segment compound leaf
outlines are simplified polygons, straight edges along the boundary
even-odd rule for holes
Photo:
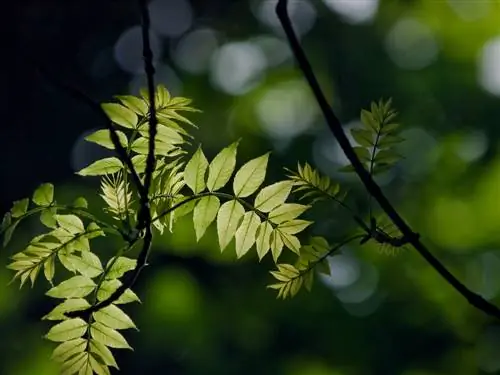
[[[209,191],[215,191],[219,189],[225,185],[229,180],[234,170],[236,162],[236,157],[237,147],[239,142],[234,142],[234,143],[220,151],[215,157],[212,161],[209,166],[209,171],[207,181],[207,187]]]
[[[278,206],[284,203],[290,193],[294,183],[291,181],[281,181],[265,187],[258,193],[255,199],[255,208],[263,212],[269,212]]]
[[[246,197],[254,193],[260,186],[263,182],[265,177],[269,155],[269,152],[259,157],[251,160],[250,160],[239,169],[235,176],[233,183],[233,188],[234,194],[238,197]]]
[[[49,330],[49,332],[44,336],[49,340],[57,342],[61,342],[70,340],[78,338],[84,335],[87,330],[88,324],[83,319],[79,318],[74,318],[62,322],[56,325]]]

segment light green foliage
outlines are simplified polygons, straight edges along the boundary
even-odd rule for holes
[[[359,146],[353,148],[356,154],[369,173],[375,175],[387,171],[393,165],[403,157],[393,149],[394,147],[405,139],[398,135],[399,128],[399,124],[394,122],[397,112],[391,108],[392,100],[390,99],[386,101],[381,100],[377,103],[373,102],[371,104],[370,111],[363,109],[361,112],[361,121],[365,128],[355,128],[351,130],[351,134]],[[349,172],[353,170],[351,166],[348,166],[342,170]]]
[[[53,359],[61,363],[61,374],[72,375],[110,374],[110,367],[119,368],[110,349],[132,349],[120,331],[136,327],[133,321],[122,309],[122,305],[141,301],[130,288],[131,284],[121,280],[129,273],[136,276],[145,263],[126,256],[126,252],[142,241],[142,232],[135,227],[142,200],[126,162],[115,157],[107,157],[96,161],[76,173],[81,176],[100,176],[100,194],[105,204],[104,210],[109,220],[99,220],[89,211],[86,199],[80,196],[70,205],[59,204],[54,197],[54,186],[49,183],[40,185],[31,198],[19,199],[4,216],[0,228],[4,246],[8,245],[18,223],[37,213],[45,231],[31,239],[23,250],[13,255],[8,267],[16,272],[13,279],[19,279],[21,287],[29,279],[32,286],[40,273],[50,284],[46,295],[59,302],[43,319],[54,323],[45,337],[60,344],[54,350]],[[236,257],[241,258],[255,247],[259,261],[270,252],[278,269],[270,273],[278,282],[268,287],[278,290],[278,297],[283,298],[296,295],[303,285],[310,291],[315,269],[329,274],[327,256],[341,246],[331,247],[323,237],[314,237],[304,246],[300,238],[312,222],[301,217],[313,204],[323,199],[331,199],[345,206],[339,184],[315,170],[309,164],[299,165],[296,172],[288,169],[288,179],[264,185],[270,152],[251,159],[238,168],[237,151],[239,140],[224,148],[209,162],[200,145],[193,153],[190,142],[193,137],[185,127],[197,128],[182,112],[197,112],[186,98],[172,97],[165,87],[160,85],[155,93],[158,127],[155,142],[155,159],[149,194],[149,204],[152,226],[162,234],[166,227],[172,234],[177,218],[191,213],[197,241],[201,239],[210,225],[215,224],[221,252],[234,240]],[[116,134],[139,178],[144,181],[149,141],[149,103],[146,89],[141,91],[141,96],[116,96],[117,102],[101,104],[113,126],[121,127]],[[396,134],[396,126],[390,122],[395,115],[388,101],[373,105],[370,112],[362,111],[362,119],[366,129],[354,130],[353,135],[360,145],[355,152],[374,174],[398,160],[390,147],[401,140]],[[98,254],[92,251],[92,239],[106,234],[119,235],[123,246],[114,253]],[[99,129],[85,139],[108,149],[114,149],[110,129]],[[277,263],[285,248],[291,250],[286,256],[298,258],[295,263]],[[299,200],[310,199],[308,206],[290,201],[291,192],[299,194]],[[60,268],[66,269],[67,278],[58,279]],[[125,292],[118,296],[115,292],[124,285]]]

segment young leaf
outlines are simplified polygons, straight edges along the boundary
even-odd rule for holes
[[[255,208],[263,212],[269,212],[278,206],[284,203],[290,193],[294,183],[291,181],[282,181],[271,185],[267,186],[260,191],[257,195],[255,199]]]
[[[279,224],[286,221],[294,219],[299,216],[304,212],[312,206],[290,203],[285,203],[272,210],[269,214],[269,220],[276,224]]]
[[[53,184],[49,183],[45,183],[41,185],[40,185],[35,191],[33,195],[32,200],[36,205],[41,206],[48,206],[53,202],[54,194],[54,188]]]
[[[107,115],[109,119],[113,122],[126,128],[134,129],[137,125],[138,119],[137,115],[129,109],[117,103],[102,103],[101,107]]]
[[[209,191],[215,191],[219,189],[225,185],[229,180],[234,170],[236,162],[236,157],[237,147],[239,142],[235,142],[227,147],[217,154],[210,164],[209,167],[209,172],[207,182],[207,187]]]
[[[87,340],[80,338],[76,338],[62,343],[54,349],[51,359],[61,363],[66,361],[67,359],[76,354],[84,351],[87,345]]]
[[[127,342],[123,336],[117,331],[113,329],[106,326],[99,322],[93,322],[90,328],[91,337],[96,341],[113,348],[121,348],[132,349]]]
[[[61,342],[79,338],[84,335],[87,330],[87,322],[80,318],[75,318],[73,319],[67,320],[60,323],[51,328],[45,336],[46,339],[57,342]]]
[[[70,233],[75,234],[76,234],[80,233],[84,231],[84,227],[83,223],[80,218],[75,215],[70,214],[68,215],[56,215],[56,220],[59,226],[61,227]]]
[[[95,176],[115,173],[116,172],[123,168],[123,164],[118,158],[114,157],[109,157],[107,158],[101,159],[93,163],[79,171],[76,173],[82,176]]]
[[[47,295],[54,298],[77,298],[84,297],[91,293],[97,285],[91,279],[84,276],[75,276],[71,278],[62,282],[57,286],[50,289],[46,294]]]
[[[29,203],[29,198],[24,198],[26,199],[19,200],[14,202],[12,207],[10,211],[13,218],[18,218],[24,215],[27,211]]]
[[[218,211],[220,207],[220,202],[218,198],[214,196],[205,196],[207,197],[202,197],[194,208],[193,217],[194,228],[196,233],[196,237],[197,241],[203,236],[206,230],[216,217]]]
[[[205,177],[206,171],[208,167],[208,162],[200,146],[187,164],[184,171],[184,179],[189,188],[196,194],[202,192],[205,188]]]
[[[92,313],[95,321],[99,322],[110,328],[116,329],[120,329],[137,328],[133,322],[128,315],[124,313],[121,309],[116,306],[112,304],[99,310],[99,311]]]
[[[234,194],[238,197],[247,197],[254,193],[260,186],[263,182],[265,177],[269,155],[269,152],[259,157],[251,160],[241,167],[236,174],[233,183],[233,188]]]
[[[254,212],[250,211],[245,213],[241,224],[237,230],[235,234],[236,250],[237,257],[240,258],[248,252],[255,242],[256,238],[256,233],[258,228],[261,223],[259,216]]]
[[[264,257],[270,248],[270,236],[273,228],[269,222],[265,221],[260,224],[256,244],[257,253],[260,261]]]
[[[217,228],[219,243],[222,252],[229,243],[233,237],[239,224],[240,219],[244,215],[245,211],[242,205],[236,200],[232,200],[223,204],[220,208],[217,217]]]
[[[101,129],[85,137],[84,139],[89,142],[95,143],[105,148],[113,150],[116,149],[111,139],[110,133],[110,129]],[[116,131],[116,133],[122,146],[126,147],[128,143],[128,139],[124,133],[120,131]]]

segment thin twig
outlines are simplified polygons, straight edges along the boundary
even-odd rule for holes
[[[330,130],[337,140],[341,148],[369,193],[378,203],[383,210],[408,241],[433,268],[474,307],[490,315],[500,319],[500,309],[469,289],[447,270],[445,266],[436,258],[430,252],[420,240],[419,236],[410,228],[388,200],[357,157],[344,131],[340,122],[329,105],[321,89],[310,64],[294,32],[287,10],[287,0],[277,0],[276,13],[286,34],[287,38],[297,62],[309,85],[323,114],[327,124]]]

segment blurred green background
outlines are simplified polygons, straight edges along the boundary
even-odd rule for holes
[[[218,254],[215,227],[197,244],[189,215],[177,225],[175,233],[156,237],[153,258],[135,288],[144,304],[126,307],[141,331],[125,334],[135,351],[115,351],[121,374],[439,375],[500,373],[500,324],[471,307],[413,251],[385,252],[375,247],[348,247],[331,259],[332,278],[318,278],[313,291],[283,302],[264,286],[273,281],[267,271],[274,266],[269,258],[259,263],[253,253],[237,261],[232,247]],[[390,199],[438,257],[470,288],[500,306],[500,155],[500,2],[496,0],[290,0],[290,10],[296,29],[331,104],[347,129],[359,123],[359,111],[375,99],[393,97],[407,141],[400,148],[406,158],[390,173],[379,180]],[[293,168],[298,161],[311,163],[350,190],[350,203],[366,214],[366,195],[355,178],[335,172],[346,161],[324,122],[295,64],[274,14],[275,0],[153,0],[150,4],[158,83],[164,83],[173,94],[191,97],[203,113],[189,117],[200,126],[195,135],[210,158],[240,136],[239,164],[273,149],[267,183],[284,178],[283,166]],[[92,210],[101,215],[102,201],[97,194],[98,180],[76,176],[72,173],[103,155],[102,151],[82,140],[87,133],[104,126],[92,111],[52,85],[25,59],[27,55],[71,85],[78,87],[99,102],[118,94],[135,93],[144,85],[138,12],[133,0],[35,0],[2,4],[5,33],[0,138],[1,210],[7,212],[12,201],[29,195],[41,182],[54,182],[58,202],[69,202],[80,194],[88,197]],[[50,326],[39,319],[52,308],[52,301],[43,296],[48,286],[41,278],[33,290],[8,283],[14,273],[0,267],[0,375],[57,375],[57,367],[49,360],[53,344],[40,339]],[[316,210],[314,232],[334,241],[355,229],[342,211],[326,206]],[[42,228],[35,221],[19,227],[12,245],[0,255],[1,264]],[[114,249],[112,240],[96,240],[94,251],[108,253]]]

